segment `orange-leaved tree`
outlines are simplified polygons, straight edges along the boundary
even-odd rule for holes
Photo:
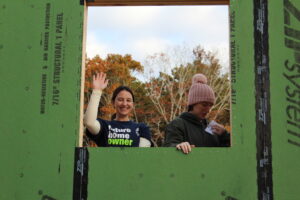
[[[107,87],[103,92],[101,98],[98,110],[98,117],[109,120],[115,111],[111,103],[112,93],[118,86],[123,85],[130,87],[133,82],[137,79],[131,75],[134,72],[143,72],[143,67],[139,62],[132,59],[131,55],[124,55],[124,56],[117,54],[110,54],[103,60],[98,54],[93,58],[86,58],[85,78],[84,99],[84,111],[86,110],[92,90],[92,78],[96,73],[103,72],[107,74],[107,79],[109,79],[109,83]],[[86,143],[83,145],[92,145]]]

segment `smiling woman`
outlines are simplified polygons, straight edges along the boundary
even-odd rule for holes
[[[98,108],[102,92],[107,86],[108,82],[106,78],[106,74],[102,73],[93,76],[93,92],[90,99],[85,115],[84,119],[84,123],[87,129],[87,135],[95,141],[98,146],[109,147],[151,147],[151,138],[149,129],[146,125],[141,123],[137,123],[130,121],[129,116],[133,108],[134,98],[133,92],[129,88],[125,86],[120,86],[114,90],[112,98],[112,103],[116,111],[115,117],[111,120],[104,120],[100,118],[97,119]]]

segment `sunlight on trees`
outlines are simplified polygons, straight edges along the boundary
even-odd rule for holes
[[[92,75],[101,71],[106,73],[109,80],[109,85],[102,95],[99,108],[98,117],[109,120],[114,111],[111,102],[111,96],[114,89],[120,85],[125,85],[130,87],[133,91],[136,99],[134,111],[132,115],[132,120],[139,122],[144,122],[150,126],[153,141],[156,146],[161,146],[164,139],[164,129],[168,123],[181,113],[187,110],[187,99],[188,91],[191,85],[192,76],[197,73],[203,73],[208,79],[208,84],[214,89],[216,96],[216,103],[212,108],[208,118],[215,120],[224,125],[230,132],[230,79],[229,72],[225,73],[215,53],[207,51],[200,46],[196,46],[192,51],[193,57],[189,63],[186,57],[187,48],[173,49],[171,54],[162,53],[158,53],[148,56],[143,66],[129,55],[122,56],[117,54],[109,54],[105,60],[97,56],[86,61],[85,100],[85,109],[87,105],[91,91],[91,85]],[[145,76],[143,80],[138,79],[132,74],[141,73]],[[85,145],[93,146],[92,142],[85,138]],[[149,70],[145,74],[143,69],[153,69]]]

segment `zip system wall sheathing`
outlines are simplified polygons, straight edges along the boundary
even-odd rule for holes
[[[84,6],[80,5],[79,1],[67,0],[35,0],[17,1],[1,0],[0,5],[0,83],[1,90],[0,133],[2,140],[0,153],[1,157],[0,176],[0,199],[6,200],[23,199],[61,199],[65,200],[72,199],[73,183],[74,150],[78,143],[80,107],[80,93],[82,54],[83,24]]]
[[[80,130],[80,104],[82,77],[82,57],[84,36],[85,6],[80,1],[66,0],[56,1],[52,0],[17,2],[5,0],[0,3],[0,57],[1,95],[0,134],[2,136],[0,176],[1,182],[0,199],[141,199],[244,199],[284,199],[293,200],[299,197],[300,162],[298,158],[300,154],[300,81],[300,2],[293,0],[270,1],[264,0],[242,1],[234,0],[230,1],[230,45],[232,93],[232,146],[228,148],[195,148],[190,155],[185,155],[172,148],[80,148],[78,138]],[[125,5],[136,5],[138,1],[123,1]],[[170,1],[160,1],[160,5],[168,5]],[[158,5],[158,1],[149,1],[148,4]],[[93,1],[86,2],[91,7]],[[117,5],[115,1],[111,1],[112,5]]]

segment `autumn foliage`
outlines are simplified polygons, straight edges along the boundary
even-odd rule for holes
[[[216,103],[213,107],[208,117],[215,120],[224,125],[230,131],[230,82],[228,73],[221,72],[222,67],[213,53],[209,52],[198,46],[193,51],[193,61],[186,64],[179,64],[172,67],[171,73],[164,72],[158,68],[168,66],[169,55],[161,53],[149,56],[143,67],[139,61],[134,61],[130,55],[109,54],[105,60],[97,56],[91,59],[89,57],[86,61],[85,86],[85,100],[84,109],[86,109],[92,89],[92,75],[101,71],[106,73],[109,80],[109,84],[102,95],[98,112],[98,117],[109,120],[114,112],[111,102],[111,97],[114,89],[121,85],[129,86],[133,90],[135,97],[135,109],[131,116],[134,121],[146,123],[150,128],[153,142],[157,146],[161,146],[164,140],[164,130],[167,124],[182,112],[186,111],[186,106],[188,91],[191,85],[192,76],[196,73],[202,73],[206,75],[208,79],[208,84],[214,89],[217,98]],[[159,75],[155,76],[150,74],[146,74],[148,78],[143,80],[139,80],[133,75],[138,73],[143,74],[144,67],[151,68],[155,68],[159,71]],[[86,138],[84,146],[93,144]]]

